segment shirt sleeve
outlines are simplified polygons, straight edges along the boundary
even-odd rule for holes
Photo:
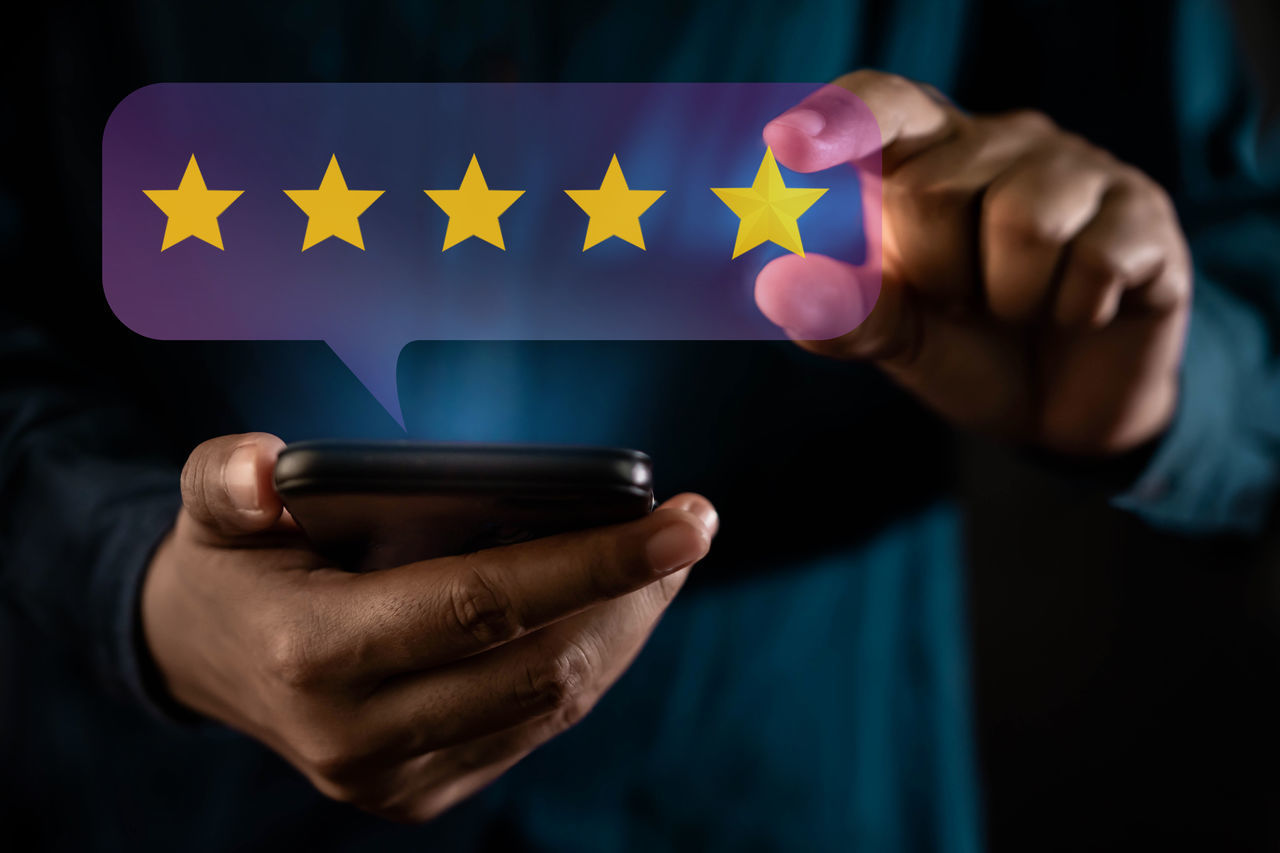
[[[1173,78],[1181,82],[1174,99],[1182,163],[1173,193],[1192,249],[1197,277],[1181,375],[1180,399],[1174,421],[1130,487],[1114,497],[1114,503],[1157,525],[1193,533],[1250,533],[1259,529],[1274,509],[1280,488],[1280,110],[1276,110],[1280,81],[1267,79],[1241,58],[1243,42],[1223,9],[1207,4],[1182,4],[1174,36],[1182,36]]]
[[[1198,284],[1182,367],[1180,397],[1174,420],[1133,485],[1113,498],[1115,505],[1135,512],[1153,524],[1194,534],[1225,533],[1252,533],[1260,528],[1270,513],[1280,484],[1280,363],[1275,356],[1275,337],[1260,310],[1207,279]]]
[[[39,637],[96,675],[106,688],[169,720],[176,716],[149,673],[137,616],[140,585],[153,552],[175,520],[180,503],[177,472],[171,462],[160,457],[139,420],[127,407],[114,402],[38,331],[15,320],[0,318],[0,451],[0,592],[6,603],[36,626]]]

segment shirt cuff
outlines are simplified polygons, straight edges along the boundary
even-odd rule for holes
[[[181,505],[180,497],[172,487],[172,478],[166,478],[164,488],[132,499],[122,506],[98,552],[93,574],[94,598],[105,605],[95,609],[99,624],[92,626],[99,658],[97,669],[106,676],[110,691],[139,706],[154,719],[171,725],[188,726],[203,719],[171,699],[147,648],[140,619],[140,605],[142,586],[155,551],[172,528]]]
[[[1153,525],[1195,535],[1256,533],[1265,523],[1274,491],[1280,479],[1280,463],[1249,426],[1252,412],[1268,405],[1266,399],[1253,399],[1254,391],[1265,398],[1265,387],[1253,388],[1248,365],[1262,360],[1255,349],[1266,346],[1267,333],[1259,316],[1225,299],[1214,288],[1201,288],[1191,319],[1181,371],[1179,400],[1173,421],[1131,486],[1112,496],[1112,504],[1134,513]]]

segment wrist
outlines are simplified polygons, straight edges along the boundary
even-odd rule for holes
[[[173,591],[177,577],[177,556],[180,518],[157,546],[143,578],[136,607],[135,652],[141,688],[150,704],[166,718],[175,722],[191,724],[203,719],[183,686],[182,673],[184,668],[173,644],[180,642],[182,617],[175,606]]]

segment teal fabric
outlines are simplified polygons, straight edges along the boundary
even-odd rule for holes
[[[720,850],[768,849],[979,850],[979,807],[970,726],[960,577],[955,558],[956,526],[953,514],[936,511],[895,527],[864,548],[791,565],[786,572],[679,600],[631,671],[577,730],[533,756],[502,784],[502,796],[542,847],[559,850],[649,850],[670,848]]]

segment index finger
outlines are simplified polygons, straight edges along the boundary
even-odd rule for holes
[[[380,676],[429,668],[492,648],[599,603],[631,592],[694,563],[707,554],[715,526],[715,511],[704,497],[686,495],[670,500],[645,518],[632,522],[565,534],[454,557],[429,560],[355,577],[345,587],[343,609],[351,616],[351,641],[358,644],[361,675]]]
[[[821,88],[767,124],[762,134],[780,164],[798,172],[813,172],[845,163],[859,164],[882,156],[881,171],[887,174],[906,159],[948,137],[964,115],[931,88],[892,74],[864,69],[843,76]]]

